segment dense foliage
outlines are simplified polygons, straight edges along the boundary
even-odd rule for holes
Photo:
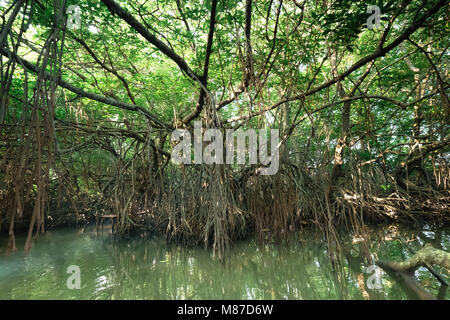
[[[278,237],[303,224],[310,223],[326,231],[332,244],[333,225],[344,222],[359,233],[368,220],[402,219],[419,222],[423,219],[449,220],[449,152],[448,47],[449,8],[446,1],[373,1],[381,10],[379,25],[372,29],[366,24],[373,17],[367,1],[253,0],[171,0],[103,1],[83,0],[0,0],[2,27],[0,37],[1,50],[0,135],[0,228],[10,232],[10,251],[15,249],[14,230],[20,226],[28,228],[27,250],[33,235],[59,223],[72,223],[92,219],[93,214],[112,213],[119,215],[119,232],[124,233],[139,227],[165,232],[170,239],[211,244],[222,254],[230,241],[255,232],[263,239],[265,232]],[[175,165],[170,162],[171,134],[174,128],[192,128],[193,122],[199,119],[216,128],[279,128],[281,132],[281,165],[277,175],[268,177],[258,176],[258,165]],[[80,9],[80,25],[68,26],[68,8],[74,5]]]

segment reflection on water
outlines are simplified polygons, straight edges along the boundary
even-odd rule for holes
[[[81,231],[69,229],[52,231],[38,238],[29,254],[16,252],[5,258],[5,239],[0,239],[0,299],[408,299],[403,289],[386,274],[381,273],[381,290],[372,290],[367,287],[371,273],[365,272],[369,264],[361,258],[365,243],[369,252],[375,259],[392,260],[404,260],[411,255],[402,243],[389,236],[387,229],[370,231],[371,242],[349,237],[341,256],[339,267],[333,268],[327,248],[327,243],[319,234],[303,231],[284,244],[259,244],[253,240],[235,244],[231,250],[229,263],[223,264],[212,257],[211,251],[200,248],[189,248],[167,244],[160,238],[112,242],[106,231],[102,236],[97,235],[93,227]],[[450,247],[450,232],[414,231],[401,231],[402,236],[410,241],[409,246],[417,250],[426,242],[432,242],[434,246],[448,251]],[[439,283],[426,269],[420,268],[416,273],[421,285],[436,296],[439,290]],[[69,276],[66,269],[71,265],[78,265],[81,271],[81,289],[68,289],[66,283]],[[448,270],[436,269],[448,279]],[[450,298],[448,291],[446,298]]]

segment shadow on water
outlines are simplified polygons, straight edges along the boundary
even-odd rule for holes
[[[339,265],[331,263],[326,241],[320,234],[305,230],[293,235],[290,240],[282,244],[262,243],[252,240],[236,243],[231,249],[228,263],[224,264],[213,258],[211,251],[200,248],[190,248],[167,244],[163,239],[145,237],[124,241],[113,240],[106,227],[102,235],[95,232],[95,226],[80,230],[62,229],[49,232],[36,240],[30,253],[16,252],[7,257],[0,255],[0,299],[408,299],[409,297],[396,278],[381,272],[377,278],[374,270],[367,271],[370,264],[364,249],[368,248],[371,260],[403,260],[411,256],[404,244],[396,239],[395,234],[401,234],[408,242],[408,246],[416,250],[429,241],[436,247],[449,251],[450,245],[450,232],[442,231],[418,230],[412,231],[387,228],[371,229],[366,240],[348,235],[343,239]],[[440,287],[436,279],[423,267],[415,271],[420,284],[436,297],[439,293]],[[66,283],[70,275],[66,269],[71,265],[79,266],[81,273],[81,289],[68,289]],[[448,270],[436,269],[448,279]],[[441,293],[441,298],[450,298],[449,292]]]

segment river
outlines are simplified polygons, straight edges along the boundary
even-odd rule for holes
[[[318,233],[306,230],[293,234],[290,240],[279,244],[270,242],[261,244],[253,239],[235,243],[230,250],[228,263],[223,264],[213,256],[212,251],[201,248],[191,248],[167,243],[160,237],[143,237],[131,240],[113,240],[108,229],[98,234],[93,226],[80,229],[61,229],[50,231],[36,239],[30,252],[26,255],[20,250],[5,257],[6,238],[0,238],[0,299],[409,299],[399,284],[384,272],[376,273],[376,268],[366,269],[370,266],[359,258],[359,251],[363,248],[361,239],[348,235],[342,243],[348,248],[347,255],[341,255],[341,262],[337,268],[333,268],[327,248],[327,243]],[[376,259],[391,260],[403,260],[411,255],[407,248],[383,227],[370,229],[369,253]],[[421,231],[401,230],[396,231],[409,241],[408,246],[417,250],[427,241],[448,251],[450,247],[450,230],[435,232],[426,229]],[[416,270],[416,276],[423,287],[436,296],[439,290],[439,283],[424,267]],[[79,271],[79,289],[73,288],[73,274],[67,272],[71,266]],[[23,248],[24,236],[17,236],[18,248]],[[448,271],[437,268],[447,279]],[[448,291],[445,299],[450,298]]]

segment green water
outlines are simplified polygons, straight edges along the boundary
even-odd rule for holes
[[[407,299],[408,297],[401,286],[387,274],[381,273],[380,290],[371,290],[367,286],[371,273],[364,272],[369,265],[358,257],[363,242],[349,236],[344,241],[347,253],[340,256],[340,267],[334,269],[330,261],[327,244],[318,234],[306,231],[296,233],[288,243],[280,244],[269,243],[261,244],[254,240],[237,243],[231,248],[229,263],[223,264],[214,257],[211,251],[200,248],[187,248],[182,246],[168,245],[160,238],[144,238],[120,242],[112,241],[106,230],[103,234],[97,234],[94,228],[89,227],[83,230],[65,229],[48,232],[36,240],[30,253],[26,254],[20,251],[5,256],[6,239],[0,239],[0,299],[365,299]],[[391,240],[385,228],[370,231],[369,252],[376,258],[387,260],[403,260],[411,255],[400,241]],[[448,251],[450,247],[450,231],[433,232],[423,231],[400,231],[403,237],[410,240],[410,247],[417,249],[427,242]],[[415,273],[422,286],[435,295],[439,292],[439,283],[426,269],[422,268]],[[80,267],[80,289],[68,289],[67,280],[70,276],[66,269],[72,264]],[[18,246],[23,245],[24,237],[18,237]],[[447,279],[448,271],[437,268]],[[450,298],[448,291],[445,299]]]

